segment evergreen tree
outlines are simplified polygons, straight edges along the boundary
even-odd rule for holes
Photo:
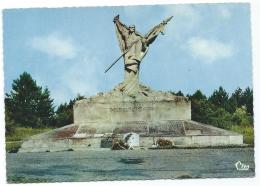
[[[241,106],[243,106],[243,105],[247,107],[246,108],[247,112],[251,114],[252,117],[253,115],[253,90],[248,87],[243,91],[241,99],[242,104]]]
[[[74,105],[65,103],[58,106],[55,116],[55,122],[56,120],[55,126],[57,127],[61,127],[66,125],[74,123],[73,122],[73,106]]]
[[[197,90],[193,95],[189,96],[189,98],[191,101],[191,110],[192,120],[199,121],[197,122],[207,123],[209,114],[210,113],[212,112],[211,107],[208,101],[207,102],[207,97],[199,90]]]
[[[184,96],[184,94],[179,90],[177,93],[173,91],[170,91],[171,94],[177,96]]]
[[[179,90],[176,94],[176,96],[184,96],[184,94]]]
[[[50,97],[50,92],[46,87],[43,91],[41,86],[37,86],[35,79],[34,81],[30,74],[25,71],[19,78],[13,81],[12,88],[10,94],[6,94],[6,108],[10,114],[10,118],[17,124],[21,126],[28,127],[41,127],[50,126],[53,122],[54,109],[53,105],[53,101]]]
[[[58,107],[55,115],[55,119],[56,123],[55,126],[57,127],[61,127],[66,125],[74,123],[73,122],[73,107],[74,103],[78,100],[84,99],[86,97],[79,95],[77,95],[76,99],[70,100],[68,104],[66,103],[62,104]]]
[[[14,123],[13,119],[11,119],[9,111],[6,109],[5,110],[5,122],[6,120],[5,131],[6,135],[8,135],[12,134],[15,130],[15,121]]]
[[[38,117],[41,121],[43,125],[51,126],[54,122],[54,114],[53,99],[50,98],[50,92],[46,87],[41,93],[39,101],[36,108],[37,108],[38,113]]]
[[[234,113],[237,109],[242,107],[244,106],[246,107],[246,111],[252,115],[253,115],[253,92],[249,87],[244,90],[244,92],[241,88],[237,88],[233,94],[231,96],[228,101],[228,110],[230,113]]]
[[[218,90],[215,90],[211,96],[209,98],[209,102],[217,107],[224,108],[226,110],[228,110],[228,101],[229,97],[227,92],[223,89],[224,88],[220,86]]]
[[[192,100],[205,100],[208,98],[200,91],[202,90],[197,90],[191,97]]]
[[[238,87],[235,91],[234,94],[233,92],[230,98],[229,97],[227,109],[230,113],[234,113],[238,107],[241,107],[242,105],[241,99],[242,95],[242,89]]]

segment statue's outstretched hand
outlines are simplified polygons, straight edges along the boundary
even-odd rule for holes
[[[115,23],[118,19],[119,21],[119,13],[118,15],[114,17],[113,22]]]

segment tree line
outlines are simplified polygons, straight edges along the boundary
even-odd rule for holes
[[[61,104],[56,108],[50,95],[50,91],[46,88],[37,85],[36,81],[31,76],[28,72],[23,72],[19,78],[13,81],[11,91],[5,95],[5,109],[6,133],[9,134],[13,132],[16,127],[23,127],[38,128],[53,127],[51,128],[61,127],[73,123],[73,106],[76,101],[84,98],[85,97],[80,95],[66,103]],[[249,87],[243,90],[239,87],[230,95],[225,91],[223,87],[220,87],[214,91],[212,95],[208,97],[198,90],[192,95],[186,95],[191,102],[192,120],[208,124],[227,129],[234,125],[241,126],[253,126],[253,90]],[[170,92],[173,94],[179,96],[185,96],[181,91],[178,92]]]
[[[230,129],[231,126],[253,127],[253,90],[248,87],[243,90],[241,88],[237,88],[230,96],[224,89],[221,85],[218,89],[213,92],[213,94],[208,97],[198,90],[192,95],[186,95],[191,102],[191,110],[192,120],[197,121],[202,123],[214,125],[214,126],[226,129]],[[180,91],[176,93],[171,91],[172,94],[180,96],[184,96],[182,92]]]

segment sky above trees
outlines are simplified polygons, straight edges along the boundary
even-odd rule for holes
[[[156,90],[173,91],[181,90],[184,94],[193,94],[198,88],[208,96],[221,85],[229,93],[233,92],[237,87],[246,88],[247,86],[252,87],[251,37],[250,32],[250,8],[248,4],[238,4],[206,4],[184,5],[116,7],[70,8],[42,9],[15,9],[5,10],[3,22],[4,28],[4,63],[5,93],[10,92],[12,81],[25,71],[31,74],[40,86],[48,88],[56,104],[60,104],[76,97],[77,94],[91,96],[99,92],[109,91],[123,80],[123,59],[114,66],[108,73],[104,74],[104,70],[120,55],[120,50],[118,45],[112,20],[115,15],[120,14],[121,21],[126,24],[135,24],[137,31],[143,34],[167,17],[173,15],[173,19],[166,28],[164,36],[160,35],[155,42],[151,45],[148,53],[141,64],[140,78],[142,83]]]

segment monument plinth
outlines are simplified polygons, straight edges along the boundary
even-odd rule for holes
[[[146,94],[137,93],[134,97],[125,94],[117,90],[86,99],[81,100],[76,102],[73,109],[74,113],[74,124],[84,125],[84,128],[93,129],[97,133],[117,133],[117,131],[132,132],[140,131],[142,127],[148,130],[152,126],[159,126],[163,127],[166,123],[165,121],[176,120],[191,120],[191,103],[187,98],[173,95],[171,93],[151,91],[146,89]]]
[[[119,20],[119,16],[116,16],[113,21],[115,25],[116,33],[118,39],[121,52],[121,56],[107,68],[106,73],[119,59],[124,58],[124,68],[125,74],[123,82],[116,86],[112,91],[105,93],[99,93],[98,95],[77,101],[73,107],[74,123],[58,129],[38,135],[33,136],[24,142],[19,152],[36,152],[69,150],[97,150],[109,148],[109,142],[108,138],[114,137],[123,139],[127,136],[134,134],[131,138],[136,147],[137,143],[142,148],[154,147],[154,140],[163,138],[172,142],[176,145],[183,146],[199,146],[239,145],[243,144],[243,135],[196,122],[191,120],[191,103],[186,97],[176,96],[171,93],[151,90],[150,88],[139,83],[139,71],[141,62],[147,53],[150,45],[154,42],[158,35],[163,32],[165,25],[173,18],[170,17],[154,27],[144,36],[137,32],[134,25],[126,26]]]

